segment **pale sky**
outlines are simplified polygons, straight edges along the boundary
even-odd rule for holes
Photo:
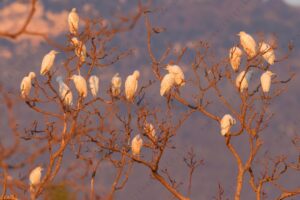
[[[300,6],[300,0],[284,0],[285,2],[293,6]]]

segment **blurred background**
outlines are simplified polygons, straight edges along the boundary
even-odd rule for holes
[[[297,73],[296,78],[291,82],[283,95],[273,101],[269,111],[275,114],[269,126],[264,132],[263,136],[264,146],[258,156],[262,157],[267,153],[272,156],[287,155],[291,161],[297,158],[299,151],[290,141],[299,134],[300,121],[300,91],[298,87],[300,83],[299,75],[300,35],[300,0],[154,0],[151,5],[155,11],[151,16],[151,21],[153,25],[164,28],[164,32],[154,35],[153,42],[155,54],[160,55],[166,47],[172,46],[174,50],[184,47],[191,49],[199,41],[207,41],[216,59],[221,60],[228,57],[228,49],[240,41],[236,35],[239,31],[243,30],[258,38],[261,33],[270,42],[276,40],[278,45],[276,54],[279,58],[287,52],[289,44],[293,44],[294,48],[288,60],[272,66],[274,71],[283,79],[287,79],[289,70]],[[226,147],[223,137],[219,137],[219,125],[196,112],[180,129],[177,136],[173,141],[177,148],[167,152],[163,159],[162,167],[168,167],[171,173],[178,182],[186,183],[188,172],[183,163],[183,156],[192,146],[200,159],[204,160],[205,164],[197,169],[193,178],[192,199],[212,199],[216,196],[219,183],[224,189],[225,197],[232,198],[235,188],[235,174],[237,170],[234,159]],[[38,2],[36,13],[29,27],[30,30],[37,30],[48,34],[50,38],[58,43],[67,44],[66,36],[68,32],[67,17],[70,10],[75,6],[82,20],[90,18],[104,17],[110,23],[123,14],[131,13],[136,10],[137,2],[129,0],[44,0]],[[44,55],[54,48],[40,37],[22,36],[16,40],[7,40],[0,37],[0,84],[18,100],[20,82],[25,74],[31,71],[39,72],[41,61]],[[144,22],[140,20],[132,31],[120,35],[112,43],[120,48],[131,48],[135,50],[131,56],[122,60],[112,68],[95,70],[94,73],[100,76],[100,87],[107,87],[113,74],[119,71],[123,79],[136,68],[141,70],[142,82],[146,83],[148,79],[152,79],[150,59],[147,50],[146,32]],[[172,195],[150,177],[148,171],[136,164],[133,174],[124,190],[117,193],[116,199],[129,199],[134,200],[145,199],[172,199]],[[1,25],[0,30],[16,30],[22,23],[30,8],[27,1],[1,0],[0,5],[0,17]],[[110,186],[110,179],[113,175],[109,166],[103,165],[96,178],[96,190],[105,192]],[[33,114],[20,99],[16,109],[20,130],[25,128],[29,120],[35,119],[38,115]],[[300,187],[299,174],[286,174],[280,181],[288,188]],[[9,143],[4,107],[0,107],[1,116],[0,121],[0,127],[4,127],[0,133],[1,140]],[[243,155],[247,155],[249,149],[246,138],[233,142]],[[242,199],[251,200],[255,198],[250,190],[250,186],[245,182]],[[188,77],[191,58],[187,55],[180,63]],[[265,191],[269,199],[273,199],[279,192],[271,186],[267,186]],[[66,57],[61,53],[57,58],[55,68],[59,69]],[[219,107],[220,116],[224,115],[224,110]],[[183,94],[188,94],[188,89],[183,89]],[[26,170],[17,176],[26,175]],[[152,102],[163,103],[156,99]],[[63,181],[57,176],[57,182]],[[32,145],[27,149],[35,149]],[[147,98],[154,98],[148,94]]]

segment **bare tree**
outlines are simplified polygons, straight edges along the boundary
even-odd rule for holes
[[[255,160],[263,144],[262,135],[273,115],[268,108],[275,98],[281,95],[295,74],[291,72],[289,77],[283,78],[279,76],[272,80],[272,92],[268,94],[263,93],[259,82],[241,93],[235,82],[236,73],[230,68],[228,56],[220,60],[210,55],[210,49],[208,43],[200,41],[194,49],[193,58],[188,69],[194,75],[187,78],[185,87],[193,88],[194,93],[188,96],[180,94],[181,86],[174,86],[163,98],[165,103],[160,107],[148,99],[146,93],[151,90],[157,90],[154,85],[162,81],[165,66],[169,64],[179,64],[186,54],[187,48],[182,48],[179,54],[172,55],[171,46],[166,48],[161,55],[157,56],[153,49],[153,35],[165,30],[151,24],[151,15],[156,15],[149,4],[139,3],[135,12],[118,18],[118,21],[108,25],[101,19],[85,21],[85,28],[77,35],[67,34],[68,46],[54,45],[68,57],[63,64],[63,72],[52,70],[44,78],[34,79],[32,94],[24,100],[24,104],[40,117],[34,121],[23,131],[18,128],[13,106],[17,103],[1,88],[2,100],[5,106],[13,143],[10,147],[0,144],[1,153],[0,160],[2,175],[2,199],[7,199],[7,191],[21,199],[29,198],[28,177],[13,178],[9,175],[11,171],[23,169],[39,158],[47,158],[41,182],[37,185],[30,198],[35,199],[55,188],[53,184],[54,180],[63,169],[66,184],[79,191],[82,197],[88,199],[114,199],[116,192],[124,189],[132,174],[133,165],[140,165],[148,169],[151,177],[178,199],[186,200],[191,198],[194,171],[203,164],[204,160],[198,159],[192,148],[183,159],[188,169],[188,179],[185,190],[181,187],[182,182],[175,179],[168,169],[161,166],[166,150],[175,148],[172,139],[177,136],[179,128],[194,114],[202,115],[215,122],[219,127],[224,113],[219,113],[217,107],[222,107],[235,118],[237,122],[233,129],[224,135],[224,142],[234,158],[237,166],[235,200],[241,199],[241,194],[245,181],[249,181],[257,200],[262,199],[264,185],[270,184],[281,192],[279,199],[284,199],[300,194],[300,188],[290,190],[279,184],[278,180],[289,170],[299,171],[299,159],[291,164],[286,157],[263,158],[262,171],[258,174]],[[64,102],[66,95],[62,97],[55,80],[58,75],[63,75],[66,85],[72,86],[71,77],[75,74],[82,75],[87,81],[93,74],[93,69],[111,67],[132,54],[132,48],[124,51],[110,46],[111,41],[121,33],[131,31],[138,21],[144,21],[147,35],[146,44],[155,81],[150,79],[143,85],[139,86],[133,102],[127,100],[123,91],[117,96],[113,95],[111,89],[107,88],[105,94],[86,98],[73,92],[74,105],[68,107]],[[109,163],[115,173],[109,190],[104,193],[94,187],[98,169],[105,163]],[[54,43],[43,33],[28,31],[27,28],[35,12],[36,1],[32,0],[30,12],[21,29],[13,33],[0,32],[1,37],[14,39],[23,34],[42,36],[50,45]],[[264,52],[258,52],[253,58],[247,58],[246,64],[241,66],[246,73],[251,70],[261,73],[271,68],[263,59]],[[248,156],[244,157],[232,143],[233,140],[241,141],[241,135],[247,135],[249,147]],[[20,144],[22,139],[31,144],[37,144],[34,153],[26,153],[20,162],[11,163],[11,159],[23,153],[24,147]],[[140,157],[131,153],[131,139],[139,133],[143,140],[142,152]],[[236,102],[231,102],[223,87],[225,83],[230,85],[230,90],[236,95]],[[224,199],[224,190],[220,184],[216,199]],[[83,44],[87,47],[86,57],[83,61],[80,56],[83,51]],[[74,45],[72,40],[76,36],[81,43],[79,47]],[[64,162],[63,158],[69,153],[75,155],[75,159],[69,158]],[[290,52],[275,61],[279,62],[287,58]],[[179,111],[175,104],[181,105],[185,110]],[[296,138],[293,142],[299,148],[299,142]]]

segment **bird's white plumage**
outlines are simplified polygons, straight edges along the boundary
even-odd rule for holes
[[[275,61],[275,53],[273,48],[268,44],[264,42],[263,42],[259,44],[259,48],[260,52],[265,60],[271,65],[273,65]]]
[[[86,80],[80,75],[74,75],[71,77],[71,81],[72,79],[75,85],[75,87],[79,95],[80,96],[85,97],[83,98],[87,97],[87,87]]]
[[[125,95],[127,100],[132,101],[133,101],[133,99],[138,87],[138,80],[140,75],[139,71],[135,70],[132,75],[129,75],[126,80],[125,83]]]
[[[254,71],[249,70],[246,74],[246,71],[243,71],[237,76],[236,81],[236,87],[239,88],[240,92],[242,92],[246,89],[248,89],[249,83],[251,79],[253,72]]]
[[[176,85],[180,86],[184,86],[185,84],[185,77],[183,72],[181,68],[177,65],[167,65],[166,69],[169,73],[174,75]]]
[[[71,40],[75,48],[75,50],[74,51],[76,56],[79,57],[81,62],[84,62],[86,58],[87,53],[86,46],[82,41],[78,40],[78,38],[77,37],[73,37]]]
[[[119,75],[119,73],[117,73],[112,77],[111,84],[111,90],[112,96],[116,97],[117,95],[118,97],[121,92],[122,79],[121,78]]]
[[[56,80],[59,84],[59,91],[60,97],[63,101],[65,106],[71,106],[73,103],[73,96],[71,91],[69,87],[63,82],[63,78],[60,76],[59,75],[56,79]]]
[[[263,92],[268,93],[270,91],[271,83],[272,75],[276,75],[274,73],[268,70],[269,71],[264,72],[261,76],[260,81],[261,79],[261,84]]]
[[[156,135],[156,131],[152,123],[145,122],[144,126],[144,130],[148,136],[152,138],[154,140],[156,140],[157,136]]]
[[[76,8],[73,8],[69,14],[68,17],[69,30],[70,32],[71,33],[75,35],[78,33],[79,21],[79,17],[76,11]]]
[[[232,68],[234,71],[238,71],[241,61],[241,60],[243,53],[241,49],[239,47],[235,46],[231,48],[229,53],[229,57]]]
[[[32,85],[32,81],[36,76],[34,72],[30,72],[27,77],[26,75],[22,80],[20,86],[21,97],[24,98],[24,99],[28,97],[30,93]]]
[[[51,50],[50,52],[43,57],[40,73],[41,75],[45,75],[49,72],[53,65],[55,60],[56,55],[58,52],[54,50]]]
[[[96,76],[94,75],[90,77],[89,80],[89,86],[92,94],[95,98],[97,96],[99,89],[99,78]]]
[[[163,78],[161,82],[160,91],[160,95],[163,96],[164,94],[169,92],[175,83],[175,75],[171,73],[167,73],[169,74],[166,74]]]
[[[225,114],[221,120],[220,122],[221,134],[223,136],[224,136],[228,133],[229,133],[230,130],[233,125],[236,124],[236,120],[229,114]]]
[[[139,133],[138,135],[137,135],[132,139],[131,146],[132,154],[135,156],[139,156],[140,154],[141,149],[143,145],[143,141]]]
[[[253,37],[245,32],[243,31],[242,31],[238,34],[240,37],[240,43],[244,50],[250,58],[254,57],[256,54],[256,43]]]
[[[30,172],[29,179],[30,185],[36,186],[37,185],[40,183],[41,179],[42,172],[43,168],[39,166],[37,167]]]

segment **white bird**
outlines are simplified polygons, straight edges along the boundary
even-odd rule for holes
[[[241,49],[239,47],[235,46],[230,49],[229,57],[232,68],[235,72],[237,72],[239,68],[241,61],[241,60],[243,53]]]
[[[116,97],[119,96],[119,95],[121,92],[122,79],[121,78],[119,75],[119,73],[117,73],[112,77],[111,84],[111,90],[112,96]]]
[[[90,77],[89,80],[89,86],[92,94],[95,98],[97,96],[99,89],[99,78],[96,76],[94,75]]]
[[[129,75],[126,80],[125,83],[125,95],[127,100],[132,101],[133,101],[133,99],[138,87],[138,81],[140,74],[141,73],[137,70],[135,70],[132,75]]]
[[[131,148],[133,156],[139,156],[140,154],[141,149],[143,145],[143,141],[140,135],[140,134],[136,135],[132,140],[131,144]]]
[[[256,43],[254,39],[251,35],[248,34],[243,31],[242,31],[238,34],[240,37],[240,43],[241,45],[244,49],[247,54],[250,58],[254,57],[256,54]]]
[[[169,92],[175,83],[175,75],[171,73],[167,73],[169,74],[166,74],[163,78],[161,82],[160,91],[160,95],[163,96],[164,94]]]
[[[24,99],[28,97],[30,93],[32,85],[32,81],[36,76],[37,75],[33,72],[30,72],[27,77],[26,75],[22,80],[20,85],[21,97]]]
[[[268,93],[270,91],[271,83],[271,79],[273,75],[274,75],[276,74],[272,72],[268,70],[269,71],[264,72],[261,76],[260,81],[261,79],[261,84],[263,92]]]
[[[68,17],[69,30],[70,32],[71,33],[75,35],[78,33],[79,21],[79,17],[76,11],[76,8],[73,8],[69,14]]]
[[[71,106],[73,103],[73,96],[71,91],[69,87],[63,82],[63,78],[60,76],[59,75],[56,79],[56,80],[59,84],[59,91],[60,97],[63,101],[66,106]]]
[[[41,75],[45,75],[49,72],[52,67],[55,60],[55,57],[58,52],[54,50],[52,50],[47,54],[45,55],[42,61],[42,63],[40,73]]]
[[[271,65],[273,65],[275,61],[275,53],[272,47],[268,44],[264,42],[263,42],[259,44],[260,50],[259,48],[261,55],[262,53],[263,58]]]
[[[83,42],[77,39],[77,37],[73,37],[71,40],[74,46],[75,46],[75,50],[74,51],[76,56],[79,57],[81,62],[84,62],[86,58],[87,53],[86,46]]]
[[[253,72],[254,71],[250,70],[246,73],[247,72],[243,71],[237,76],[236,81],[236,87],[239,88],[240,92],[242,92],[246,89],[248,89],[249,83],[252,77]]]
[[[154,127],[152,123],[145,122],[144,126],[144,130],[147,134],[148,136],[155,140],[157,139],[156,132]]]
[[[30,191],[33,192],[35,187],[36,186],[40,184],[41,178],[42,173],[41,173],[43,169],[43,168],[39,166],[37,167],[31,171],[29,177],[30,187]]]
[[[236,124],[236,120],[229,114],[225,114],[221,120],[220,125],[221,131],[221,135],[224,136],[229,132],[232,126]]]
[[[174,74],[175,81],[176,85],[180,86],[184,86],[185,84],[185,79],[184,74],[181,68],[177,65],[167,65],[166,69],[170,74]]]
[[[73,81],[75,85],[75,87],[78,92],[79,96],[82,96],[83,98],[87,97],[87,87],[86,80],[80,75],[74,75],[69,79],[73,80]]]

